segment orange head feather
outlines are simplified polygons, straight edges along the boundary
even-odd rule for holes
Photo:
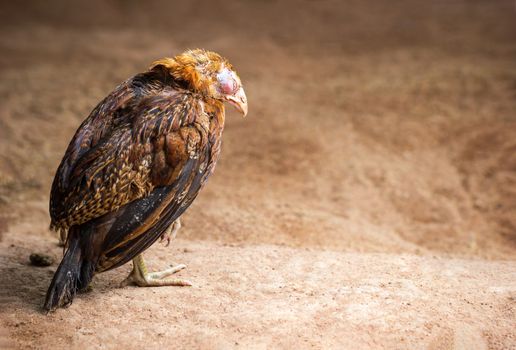
[[[247,100],[240,79],[227,59],[214,52],[208,51],[201,49],[194,49],[185,52],[172,58],[164,58],[153,62],[150,68],[162,67],[167,70],[174,80],[185,82],[189,89],[206,97],[228,102],[232,104],[245,115],[247,114]]]

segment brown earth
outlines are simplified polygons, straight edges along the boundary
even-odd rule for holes
[[[516,13],[513,1],[406,1],[384,2],[362,1],[246,1],[186,2],[177,6],[165,1],[111,1],[77,3],[73,9],[68,1],[0,4],[0,220],[1,248],[0,347],[39,348],[132,348],[168,346],[212,348],[322,348],[514,348],[516,279]],[[155,59],[195,47],[209,48],[228,57],[242,77],[249,100],[249,116],[244,120],[229,110],[221,160],[209,184],[183,218],[184,226],[172,249],[157,247],[147,254],[153,267],[163,267],[173,259],[190,265],[181,275],[194,280],[195,288],[116,288],[130,265],[97,277],[92,292],[78,297],[72,307],[45,317],[39,309],[54,267],[38,268],[28,266],[28,256],[36,250],[59,256],[55,235],[48,231],[48,194],[53,175],[71,135],[96,103],[120,81],[144,69]]]

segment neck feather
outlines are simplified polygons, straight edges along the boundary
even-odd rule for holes
[[[209,93],[209,83],[201,73],[197,70],[197,62],[192,58],[188,56],[178,56],[173,58],[164,58],[153,62],[150,68],[151,70],[160,67],[165,68],[173,78],[175,80],[186,82],[190,90],[206,95]]]

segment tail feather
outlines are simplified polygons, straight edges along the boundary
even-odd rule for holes
[[[52,311],[58,308],[70,305],[78,289],[84,289],[91,280],[92,276],[92,272],[83,274],[83,259],[80,244],[78,237],[69,237],[68,247],[64,256],[54,276],[47,292],[44,308],[48,311]]]
[[[96,265],[90,260],[86,259],[82,261],[79,279],[78,278],[77,285],[77,290],[81,292],[87,289],[93,277],[95,270]]]

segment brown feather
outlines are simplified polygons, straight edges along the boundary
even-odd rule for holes
[[[60,164],[52,185],[50,201],[51,228],[59,230],[70,246],[49,288],[45,308],[50,309],[72,301],[75,289],[85,288],[95,272],[104,271],[121,265],[146,249],[188,208],[213,171],[219,154],[224,123],[224,106],[221,100],[213,97],[213,76],[221,66],[232,67],[227,61],[217,54],[201,50],[192,50],[173,58],[156,61],[148,72],[139,74],[121,84],[98,105],[81,125],[72,139]]]

